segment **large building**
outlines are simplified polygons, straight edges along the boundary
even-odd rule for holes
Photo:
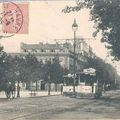
[[[40,42],[39,44],[29,44],[21,43],[21,54],[25,55],[26,54],[31,53],[29,54],[34,54],[37,58],[38,60],[43,62],[44,63],[49,60],[52,62],[55,57],[58,56],[59,56],[60,63],[64,68],[71,69],[72,71],[73,67],[74,55],[73,46],[70,42],[66,42],[61,44],[56,42],[55,44],[46,43],[44,44]],[[76,54],[75,53],[76,62],[76,66],[78,70],[82,69],[81,67],[81,63],[86,62],[87,62],[86,59],[87,56],[92,56],[92,51],[91,47],[87,45],[85,41],[80,41],[79,38],[76,42],[75,52]]]

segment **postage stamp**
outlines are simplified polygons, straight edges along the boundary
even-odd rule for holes
[[[2,30],[3,34],[2,36],[7,37],[14,36],[12,35],[19,34],[26,34],[28,33],[29,17],[29,4],[27,3],[20,3],[6,2],[8,3],[3,3],[3,9],[1,13],[2,16],[1,17]]]

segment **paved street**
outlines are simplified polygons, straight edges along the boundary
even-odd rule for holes
[[[100,100],[90,99],[71,98],[60,95],[48,96],[44,96],[28,97],[24,97],[19,99],[9,100],[8,100],[4,98],[0,98],[0,120],[49,120],[47,119],[54,120],[82,120],[88,120],[105,119],[109,120],[116,119],[120,119],[120,91],[108,91],[110,92],[106,92]]]

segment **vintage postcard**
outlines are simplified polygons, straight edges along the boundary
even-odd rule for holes
[[[0,120],[120,120],[120,75],[119,77],[120,69],[120,62],[119,64],[120,54],[119,50],[120,48],[119,42],[120,36],[120,25],[119,21],[120,15],[120,0],[2,0],[0,3]]]

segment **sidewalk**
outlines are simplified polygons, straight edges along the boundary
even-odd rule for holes
[[[21,98],[30,97],[43,96],[48,96],[48,91],[35,91],[35,95],[33,91],[31,95],[31,91],[26,90],[22,90],[21,92],[20,90],[20,96]],[[110,90],[112,91],[107,91],[101,95],[104,97],[113,97],[117,96],[120,97],[120,90]],[[55,95],[61,95],[61,94],[60,90],[59,92],[51,91],[50,95],[52,96]],[[1,92],[0,93],[0,98],[6,98],[5,92],[3,91]],[[17,96],[17,93],[16,94]]]
[[[33,91],[31,95],[31,91],[23,90],[21,91],[20,92],[20,97],[22,98],[29,97],[42,96],[48,96],[48,91],[35,91],[35,95]],[[60,95],[62,93],[58,92],[54,92],[52,91],[51,90],[50,95]],[[6,98],[5,92],[3,91],[4,92],[0,92],[0,98]]]
[[[120,97],[120,90],[119,89],[115,90],[105,91],[105,94],[104,91],[102,95],[104,96],[111,97],[111,98],[116,96]]]

